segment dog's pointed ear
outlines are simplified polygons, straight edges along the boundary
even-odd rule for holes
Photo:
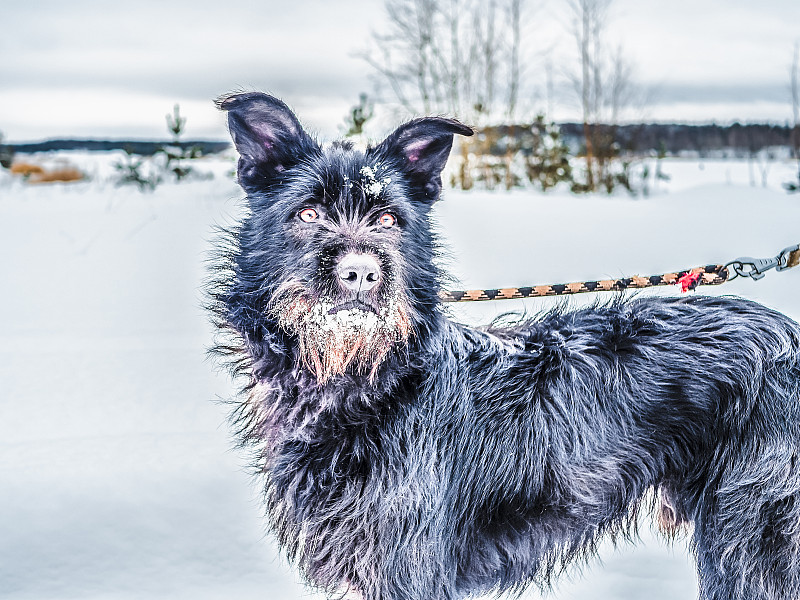
[[[303,129],[295,115],[284,102],[272,96],[257,92],[224,96],[215,102],[220,109],[228,112],[228,126],[235,146],[240,156],[238,164],[238,179],[241,186],[248,192],[256,190],[266,185],[277,175],[297,163],[300,158],[318,149],[317,145]]]
[[[414,120],[400,126],[374,149],[376,154],[399,159],[401,167],[408,173],[413,184],[419,186],[425,198],[431,202],[438,199],[441,189],[441,174],[451,150],[454,134],[469,136],[473,135],[473,129],[455,120],[437,117],[429,117]]]

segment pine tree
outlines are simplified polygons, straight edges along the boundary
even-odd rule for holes
[[[363,135],[363,128],[367,121],[374,116],[374,105],[369,99],[366,93],[359,94],[359,103],[351,108],[350,113],[346,119],[346,124],[348,128],[344,137],[353,137]]]
[[[541,187],[544,192],[562,182],[572,182],[572,168],[569,161],[570,152],[568,147],[561,138],[558,126],[553,123],[545,123],[544,115],[538,114],[529,131],[533,134],[530,153],[525,155],[526,170],[529,181]]]
[[[180,137],[184,130],[186,119],[180,115],[180,106],[176,103],[174,106],[172,115],[168,114],[167,113],[166,118],[168,129],[173,135],[173,141],[176,145],[180,144]]]
[[[198,157],[198,153],[195,147],[184,149],[180,138],[183,133],[186,122],[186,118],[180,115],[180,106],[176,103],[174,106],[172,115],[168,114],[166,116],[168,130],[172,133],[174,147],[165,147],[161,149],[166,159],[165,169],[173,174],[178,182],[189,176],[193,171],[192,167],[183,164],[183,159],[190,159]]]

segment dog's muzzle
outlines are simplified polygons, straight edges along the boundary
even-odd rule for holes
[[[354,299],[338,305],[328,310],[328,314],[334,314],[343,311],[355,309],[364,311],[365,312],[371,312],[377,315],[379,314],[377,307],[369,303],[359,299]]]

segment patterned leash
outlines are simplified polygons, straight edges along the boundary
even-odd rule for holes
[[[443,302],[462,302],[541,297],[605,291],[619,291],[669,285],[680,285],[683,292],[692,290],[701,285],[719,285],[740,277],[749,277],[754,280],[762,279],[767,271],[773,268],[778,272],[797,266],[800,262],[800,244],[784,248],[776,257],[764,259],[745,257],[738,258],[724,265],[708,265],[681,271],[645,277],[637,276],[627,278],[510,288],[458,291],[440,291],[440,297]]]

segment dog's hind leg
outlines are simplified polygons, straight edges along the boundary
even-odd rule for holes
[[[789,446],[765,447],[756,443],[746,453],[748,460],[740,460],[726,471],[716,490],[709,490],[700,514],[695,519],[695,547],[699,570],[701,600],[728,600],[734,598],[750,600],[795,600],[800,598],[800,472],[800,450]]]

